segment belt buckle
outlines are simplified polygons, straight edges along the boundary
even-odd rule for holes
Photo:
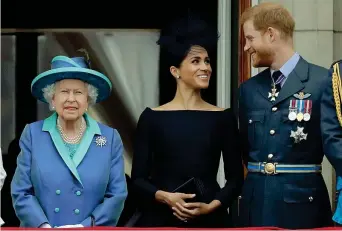
[[[268,175],[272,175],[276,174],[276,167],[277,163],[264,162],[263,165],[264,163],[264,173]]]

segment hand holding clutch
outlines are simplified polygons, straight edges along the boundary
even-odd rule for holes
[[[202,215],[209,214],[212,210],[212,206],[209,204],[208,204],[201,202],[196,202],[192,203],[186,203],[182,205],[178,203],[176,203],[176,207],[173,207],[174,214],[177,218],[186,222],[187,220],[188,219],[196,217]]]
[[[174,209],[178,206],[177,205],[183,204],[187,203],[184,201],[187,199],[191,199],[195,197],[195,194],[176,193],[168,193],[167,197],[166,198],[166,202],[169,206],[176,214],[176,216],[182,220],[185,219],[189,219],[193,217],[190,215],[184,214],[180,211]]]
[[[209,200],[206,196],[206,190],[203,183],[200,179],[192,178],[173,191],[178,191],[183,193],[196,192],[196,197],[189,201],[189,200],[184,203],[176,202],[176,206],[172,207],[175,216],[179,219],[185,222],[189,219],[202,215],[209,214],[219,206],[220,202],[216,200],[209,202]]]

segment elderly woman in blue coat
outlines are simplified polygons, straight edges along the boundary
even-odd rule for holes
[[[124,172],[123,147],[122,141],[117,130],[104,125],[96,121],[87,114],[87,110],[90,105],[105,100],[110,94],[112,86],[108,78],[102,74],[90,68],[88,59],[83,57],[70,58],[65,56],[56,56],[51,63],[51,69],[39,75],[32,81],[31,87],[32,95],[39,100],[50,104],[50,108],[55,112],[49,117],[44,120],[26,125],[20,139],[20,145],[21,151],[17,159],[17,167],[11,185],[11,192],[14,209],[21,223],[20,227],[39,227],[43,228],[60,227],[116,226],[118,220],[122,211],[127,194],[127,190]]]

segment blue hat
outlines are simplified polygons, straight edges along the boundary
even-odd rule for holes
[[[90,69],[88,64],[84,57],[77,57],[71,58],[64,56],[57,56],[52,59],[51,64],[51,70],[46,71],[40,74],[34,78],[31,84],[31,91],[34,97],[43,102],[46,102],[45,98],[44,98],[42,89],[49,85],[61,80],[68,79],[78,79],[88,83],[92,85],[98,89],[98,93],[97,102],[105,100],[110,94],[112,89],[112,85],[110,81],[106,76],[101,73],[94,70]]]

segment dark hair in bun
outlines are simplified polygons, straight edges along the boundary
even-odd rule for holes
[[[214,48],[215,50],[219,38],[219,34],[217,30],[206,22],[205,20],[201,19],[199,15],[189,12],[188,14],[176,20],[166,27],[161,30],[160,37],[157,43],[163,49],[169,54],[174,66],[179,66],[190,50],[191,46],[200,46],[207,50],[209,54]]]

